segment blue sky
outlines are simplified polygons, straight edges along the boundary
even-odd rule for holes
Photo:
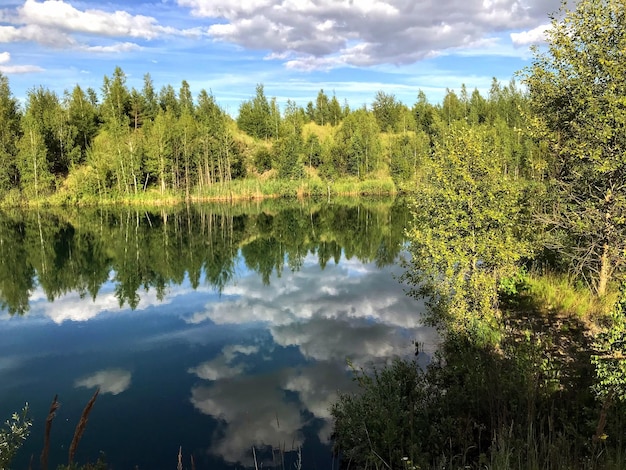
[[[392,94],[409,106],[414,103],[419,89],[424,91],[432,103],[440,101],[447,88],[458,90],[463,82],[470,90],[477,88],[486,94],[493,76],[506,84],[518,70],[528,65],[530,44],[541,42],[549,14],[558,8],[559,0],[170,0],[152,1],[0,0],[0,72],[8,76],[13,94],[23,101],[28,89],[42,85],[60,94],[78,84],[100,90],[104,75],[111,75],[117,65],[126,73],[128,87],[142,88],[144,74],[149,72],[157,89],[169,83],[178,89],[183,78],[188,81],[195,96],[202,88],[212,91],[219,103],[231,114],[236,114],[240,103],[254,95],[257,82],[264,84],[267,97],[275,96],[282,105],[289,98],[304,106],[322,89],[355,107],[370,103],[379,89]]]

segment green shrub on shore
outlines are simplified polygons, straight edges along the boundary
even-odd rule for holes
[[[32,421],[28,413],[28,404],[26,404],[20,413],[14,413],[11,418],[6,421],[0,431],[0,469],[8,469],[11,462],[19,449],[30,434],[30,429],[32,425]]]

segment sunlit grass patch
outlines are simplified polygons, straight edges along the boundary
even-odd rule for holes
[[[592,321],[606,315],[610,310],[617,300],[618,292],[614,290],[608,292],[604,297],[600,298],[587,286],[567,274],[548,273],[541,274],[530,274],[527,279],[527,290],[534,301],[546,313],[550,313],[562,316],[573,316],[582,320]]]

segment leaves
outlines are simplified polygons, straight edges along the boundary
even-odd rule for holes
[[[548,143],[547,149],[552,155],[552,186],[556,196],[557,210],[543,216],[547,227],[554,233],[565,234],[566,243],[558,247],[570,259],[572,268],[593,285],[599,295],[603,295],[611,278],[625,269],[623,252],[626,247],[626,200],[623,189],[626,183],[626,108],[623,104],[626,88],[626,1],[584,0],[576,3],[575,9],[562,8],[562,19],[555,18],[548,33],[548,48],[545,52],[536,48],[533,63],[525,72],[524,81],[529,91],[530,106],[536,117],[532,122],[533,132]]]

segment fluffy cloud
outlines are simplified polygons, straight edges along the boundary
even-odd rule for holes
[[[217,324],[242,324],[260,322],[275,326],[289,324],[319,316],[327,318],[353,318],[372,319],[401,328],[413,328],[421,326],[419,312],[424,305],[406,296],[390,270],[380,270],[373,265],[343,258],[339,265],[327,265],[321,275],[316,256],[309,254],[298,272],[283,272],[280,278],[273,274],[269,286],[264,286],[258,275],[251,275],[241,278],[236,284],[225,287],[221,301],[208,303],[205,311],[195,313],[186,320],[193,324],[209,320]]]
[[[345,365],[347,358],[356,366],[365,366],[372,363],[386,362],[395,356],[409,356],[414,350],[412,341],[423,343],[425,351],[432,354],[436,348],[437,342],[436,332],[429,328],[415,328],[405,332],[391,326],[362,319],[332,319],[319,317],[306,322],[299,322],[286,325],[271,327],[272,336],[276,344],[283,346],[296,346],[305,358],[320,361],[336,361]]]
[[[33,0],[26,0],[23,6],[18,9],[18,17],[20,21],[26,24],[58,29],[63,31],[76,32],[116,37],[132,37],[148,39],[153,39],[164,33],[173,33],[173,29],[158,25],[156,19],[148,16],[138,15],[131,15],[124,11],[106,12],[102,10],[91,9],[83,11],[79,10],[62,0],[47,0],[40,2]]]
[[[127,52],[134,51],[143,49],[139,45],[129,42],[124,42],[122,43],[117,43],[107,46],[87,46],[83,48],[86,50],[92,52],[112,53]]]
[[[519,33],[512,33],[510,34],[513,44],[518,47],[531,45],[532,44],[539,44],[545,42],[546,38],[546,32],[551,28],[551,24],[543,24],[532,29],[527,31],[523,31]]]
[[[268,57],[284,59],[287,67],[307,70],[342,66],[367,66],[384,63],[405,64],[438,55],[449,50],[463,48],[468,49],[484,47],[485,41],[493,41],[496,35],[515,29],[533,28],[545,21],[547,14],[558,8],[559,0],[444,0],[437,2],[418,2],[411,0],[248,0],[237,2],[226,0],[178,0],[178,4],[191,9],[193,15],[219,21],[209,26],[209,33],[217,40],[234,43],[247,48],[271,51]]]
[[[114,312],[128,312],[132,309],[125,305],[120,307],[119,300],[113,289],[113,284],[106,284],[93,300],[83,297],[77,292],[71,292],[58,296],[53,303],[49,301],[42,287],[38,287],[32,292],[30,297],[31,311],[30,315],[37,315],[46,317],[58,324],[68,321],[81,322],[91,320],[102,314]],[[139,303],[135,310],[140,311],[156,306],[168,305],[178,298],[183,297],[193,292],[203,292],[202,287],[194,291],[189,287],[171,285],[164,298],[160,298],[154,288],[142,293]],[[211,290],[204,288],[207,292]]]
[[[87,35],[93,38],[133,38],[145,40],[153,40],[167,35],[190,36],[198,36],[204,33],[197,29],[182,30],[167,26],[160,25],[154,17],[141,15],[132,15],[128,12],[119,10],[113,12],[97,9],[80,10],[64,0],[26,0],[23,5],[15,9],[0,10],[0,21],[10,24],[6,26],[0,26],[0,43],[19,42],[33,42],[51,47],[62,48],[74,47],[94,52],[126,52],[139,49],[138,45],[128,42],[111,45],[85,45],[78,41],[74,35]]]
[[[292,443],[296,447],[302,444],[303,438],[300,431],[306,423],[301,413],[299,404],[293,401],[287,402],[284,398],[284,391],[277,385],[282,379],[273,374],[257,376],[241,376],[234,379],[219,381],[210,386],[197,386],[192,389],[191,402],[199,411],[219,419],[225,424],[220,433],[222,437],[211,442],[210,452],[219,455],[228,462],[241,463],[247,467],[254,466],[251,447],[276,446],[283,443]]]
[[[328,442],[332,425],[329,411],[330,405],[337,399],[337,389],[347,392],[355,390],[355,384],[342,366],[333,362],[313,364],[303,368],[285,368],[270,374],[241,376],[215,382],[208,386],[200,385],[191,390],[191,402],[200,411],[223,421],[218,435],[222,436],[211,443],[210,452],[223,458],[228,462],[254,466],[251,446],[255,446],[259,460],[267,465],[272,461],[263,462],[263,446],[291,445],[293,449],[303,444],[304,436],[304,427],[310,424],[301,411],[305,410],[324,422],[318,434],[322,442]],[[286,398],[286,392],[294,393],[296,398]]]
[[[120,369],[106,369],[98,371],[93,374],[83,378],[79,379],[75,382],[75,387],[91,388],[100,387],[100,393],[109,393],[113,395],[117,395],[123,392],[129,388],[131,381],[131,373],[128,371]]]

